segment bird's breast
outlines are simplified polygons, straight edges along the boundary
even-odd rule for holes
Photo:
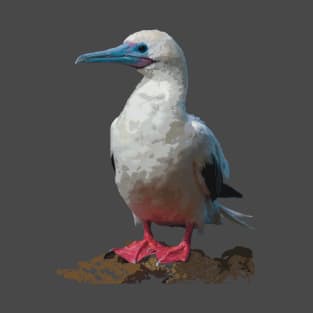
[[[142,121],[138,121],[122,116],[118,118],[111,130],[111,149],[114,155],[117,171],[116,177],[119,183],[120,175],[126,173],[129,175],[138,175],[148,181],[163,177],[165,173],[169,173],[176,168],[185,156],[184,153],[184,122],[178,119],[174,119],[164,116],[162,112],[158,111],[154,115]]]
[[[192,153],[188,144],[188,138],[185,137],[184,125],[183,121],[174,119],[168,123],[164,122],[164,127],[157,129],[151,128],[151,123],[136,125],[135,129],[129,130],[130,125],[123,123],[116,122],[114,126],[111,130],[111,144],[115,162],[116,170],[115,180],[121,195],[127,204],[136,215],[142,219],[149,219],[161,223],[183,223],[187,220],[193,220],[195,217],[195,209],[199,207],[202,197],[196,187],[193,180]]]

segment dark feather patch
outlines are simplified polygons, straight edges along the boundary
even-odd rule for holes
[[[213,156],[212,161],[212,163],[207,162],[203,168],[201,172],[202,175],[205,181],[206,185],[209,190],[210,191],[212,200],[216,199],[220,193],[222,187],[223,179],[221,171],[217,164],[217,163]]]
[[[219,197],[225,197],[223,198],[232,197],[242,197],[242,194],[237,191],[233,188],[223,183],[223,177],[222,172],[215,158],[213,156],[212,158],[212,162],[211,163],[207,162],[203,168],[201,172],[202,175],[205,181],[206,185],[209,190],[211,194],[211,199],[214,200]]]
[[[113,153],[111,156],[111,161],[114,172],[115,174],[115,163]]]
[[[230,186],[226,184],[223,183],[221,191],[219,195],[219,197],[227,198],[229,197],[242,198],[243,196],[242,194]]]

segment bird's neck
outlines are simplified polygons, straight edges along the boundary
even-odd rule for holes
[[[161,111],[168,115],[170,115],[184,119],[186,115],[185,107],[185,103],[188,85],[187,76],[188,78],[186,66],[169,66],[156,70],[150,73],[145,73],[145,75],[131,95],[128,100],[122,113],[134,116],[137,112],[140,116],[146,111],[146,118]]]

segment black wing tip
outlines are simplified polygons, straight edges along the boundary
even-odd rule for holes
[[[239,198],[243,198],[243,195],[238,191],[226,184],[222,184],[222,188],[220,193],[219,196],[220,197],[229,198],[227,197]]]
[[[223,177],[222,172],[213,155],[212,160],[212,162],[207,162],[202,169],[201,173],[205,181],[206,185],[209,190],[211,195],[211,199],[214,200],[217,198],[242,198],[243,196],[242,194],[233,188],[228,185],[223,183]]]
[[[111,156],[111,163],[115,174],[116,168],[115,167],[115,163],[113,153]]]

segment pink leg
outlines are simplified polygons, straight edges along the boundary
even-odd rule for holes
[[[156,256],[160,263],[171,263],[179,261],[185,262],[188,259],[190,251],[191,239],[192,234],[193,230],[193,224],[187,224],[185,232],[184,237],[180,244],[176,246],[169,247],[165,246],[161,246],[156,252]]]
[[[145,257],[155,253],[162,245],[156,241],[153,237],[151,230],[151,222],[144,222],[144,239],[139,241],[135,241],[126,246],[122,248],[115,248],[111,250],[124,259],[131,263],[136,263],[140,261]]]

